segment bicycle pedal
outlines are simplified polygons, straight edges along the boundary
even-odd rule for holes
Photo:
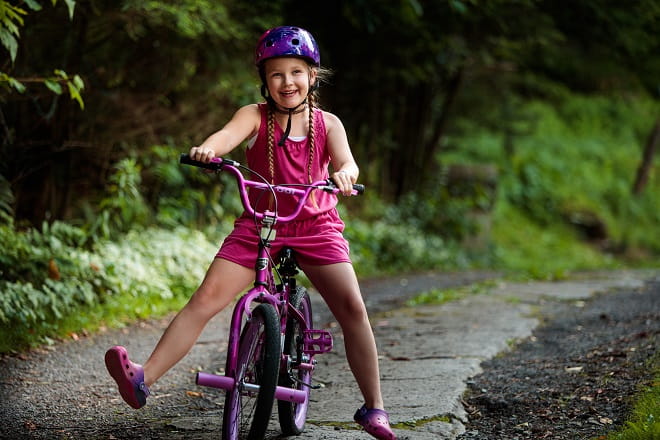
[[[304,352],[312,355],[317,354],[326,353],[332,350],[333,346],[333,339],[331,333],[325,330],[304,330],[303,334]]]

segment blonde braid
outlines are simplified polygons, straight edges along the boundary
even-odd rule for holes
[[[309,122],[308,136],[309,142],[309,150],[308,173],[308,183],[313,183],[312,170],[315,148],[315,135],[314,118],[315,98],[313,94],[308,95]]]
[[[274,184],[274,180],[275,176],[273,151],[274,141],[274,113],[270,106],[268,108],[268,137],[267,141],[269,168],[270,173],[271,177],[271,183]]]
[[[309,147],[308,175],[308,181],[310,184],[313,183],[312,169],[313,165],[315,149],[315,137],[314,114],[314,110],[316,106],[316,101],[315,97],[312,92],[308,97],[309,119],[308,139]],[[318,204],[315,195],[315,191],[310,194],[311,201],[314,207],[318,209]]]

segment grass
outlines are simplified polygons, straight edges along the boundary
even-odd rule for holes
[[[489,280],[487,281],[481,282],[455,288],[439,289],[431,289],[423,292],[410,299],[406,303],[406,305],[411,307],[428,304],[439,305],[449,302],[456,301],[471,295],[486,293],[489,289],[495,285],[497,281]]]
[[[656,354],[649,367],[654,371],[654,376],[653,380],[645,385],[637,397],[631,414],[626,422],[620,429],[605,436],[597,438],[600,440],[651,440],[660,439],[660,354]]]

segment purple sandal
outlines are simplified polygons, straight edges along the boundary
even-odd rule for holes
[[[396,436],[391,429],[389,423],[389,414],[383,410],[373,408],[369,409],[364,405],[354,414],[354,420],[364,428],[367,433],[380,440],[397,440]]]
[[[138,409],[146,404],[146,398],[150,395],[149,390],[144,381],[144,370],[141,366],[130,361],[126,349],[121,346],[115,346],[108,350],[105,355],[105,363],[108,371],[113,378],[117,383],[122,398],[133,408]]]

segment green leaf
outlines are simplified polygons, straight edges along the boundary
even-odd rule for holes
[[[409,3],[410,5],[413,9],[415,13],[419,16],[423,15],[423,8],[419,2],[418,0],[409,0]]]
[[[33,0],[25,0],[25,2],[31,10],[36,11],[40,11],[42,8],[40,4],[37,1]]]
[[[468,10],[467,6],[460,0],[450,0],[450,6],[456,11],[461,14],[466,14]]]
[[[9,51],[12,62],[15,60],[18,47],[17,41],[14,36],[7,32],[3,29],[0,29],[0,41],[5,48]]]
[[[67,84],[69,92],[71,99],[73,99],[77,101],[81,109],[84,109],[84,103],[80,94],[79,90],[72,81],[67,81]]]
[[[14,78],[9,78],[8,83],[9,81],[10,86],[11,86],[20,93],[23,93],[25,90],[26,89],[24,85],[20,82]]]
[[[13,6],[5,2],[0,2],[0,37],[4,34],[12,34],[18,37],[19,35],[19,26],[23,26],[24,22],[22,15],[26,15],[26,11],[18,7]]]
[[[44,83],[48,89],[49,89],[58,95],[62,94],[62,89],[61,85],[57,82],[49,79],[45,79]]]
[[[3,72],[0,72],[0,83],[5,82],[7,82],[9,86],[13,88],[19,92],[19,93],[23,93],[25,90],[25,86],[20,82],[19,81]]]
[[[69,17],[71,21],[73,18],[74,11],[75,5],[76,4],[75,0],[65,0],[65,2],[69,11]]]
[[[84,88],[84,83],[82,79],[79,75],[76,74],[73,78],[74,85],[79,89],[77,90],[83,90]]]
[[[23,25],[23,19],[19,16],[14,14],[14,19],[18,24],[13,23],[10,18],[3,18],[2,25],[7,29],[2,31],[14,35],[19,36],[20,32],[19,31],[19,25]]]

